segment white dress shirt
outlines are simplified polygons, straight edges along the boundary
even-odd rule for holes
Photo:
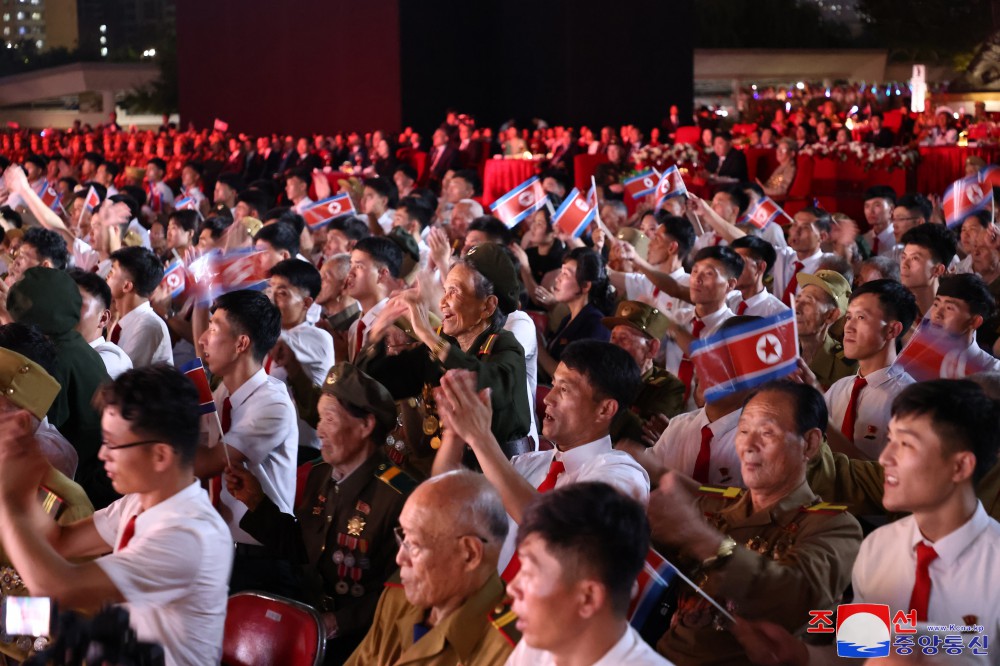
[[[388,298],[385,298],[374,305],[368,312],[364,312],[361,317],[352,322],[348,331],[348,353],[350,362],[354,361],[357,348],[357,331],[361,321],[366,325],[362,335],[362,350],[368,343],[368,337],[372,326],[378,315],[388,302]]]
[[[591,666],[672,666],[672,663],[657,653],[652,647],[648,645],[631,625],[627,625],[626,630],[619,641],[604,655],[597,661]],[[552,654],[546,651],[532,648],[522,639],[508,659],[505,666],[555,666],[556,662]]]
[[[536,328],[532,319],[522,311],[515,311],[509,314],[503,328],[512,333],[523,348],[526,364],[527,392],[530,415],[530,423],[528,435],[532,437],[536,450],[540,441],[536,423],[535,398],[537,386],[537,339]]]
[[[856,447],[875,461],[885,447],[891,406],[894,399],[904,388],[913,383],[914,379],[899,366],[894,364],[871,373],[866,377],[867,383],[858,396],[853,442]],[[843,423],[856,375],[841,378],[831,385],[825,396],[831,424],[839,430]]]
[[[773,280],[772,287],[772,292],[777,298],[781,299],[795,272],[795,262],[800,261],[803,265],[801,272],[812,274],[816,272],[823,254],[819,247],[812,255],[804,259],[799,259],[797,253],[790,247],[776,248],[776,259],[772,271]]]
[[[738,409],[710,423],[704,407],[694,411],[682,413],[671,419],[667,427],[649,452],[663,467],[692,477],[701,447],[702,430],[707,424],[713,435],[710,445],[710,457],[708,485],[743,486],[740,460],[735,448],[735,438],[742,409]]]
[[[113,380],[117,378],[122,373],[133,368],[133,364],[131,359],[126,352],[117,345],[106,340],[103,336],[100,336],[89,343],[92,348],[97,351],[105,365],[109,377]]]
[[[94,514],[93,521],[99,535],[115,551],[95,561],[124,597],[131,625],[140,640],[154,642],[164,647],[167,666],[199,666],[220,662],[230,574],[234,552],[230,532],[198,482],[194,482],[183,490],[142,512],[138,495],[130,494]],[[136,515],[134,535],[125,549],[118,549],[126,524]]]
[[[260,369],[231,395],[223,382],[214,393],[215,402],[221,416],[225,397],[231,397],[231,426],[222,439],[227,444],[242,453],[247,459],[247,468],[260,482],[264,492],[283,513],[292,514],[295,491],[298,437],[297,416],[285,385]],[[221,503],[220,512],[228,524],[236,542],[259,545],[255,539],[238,526],[247,509],[246,505],[232,496],[224,484],[220,496]]]
[[[121,329],[118,345],[130,358],[135,369],[158,363],[174,364],[170,337],[166,324],[152,308],[147,300],[117,321]]]
[[[761,291],[745,300],[747,307],[743,314],[749,316],[767,317],[789,309],[780,299],[763,288]],[[727,296],[727,305],[734,313],[738,313],[739,307],[744,300],[740,291],[735,290]]]

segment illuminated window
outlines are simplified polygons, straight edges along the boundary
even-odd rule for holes
[[[102,45],[107,43],[106,37],[102,36],[100,38],[100,42]]]
[[[100,25],[99,29],[101,33],[105,33],[107,28],[107,26],[103,24],[101,25]]]
[[[108,51],[107,47],[102,47],[101,50],[101,56],[105,56],[106,57],[108,53]]]
[[[17,12],[16,16],[17,20],[23,20],[24,18],[24,12]]]

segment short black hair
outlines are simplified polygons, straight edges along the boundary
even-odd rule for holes
[[[39,227],[30,227],[25,232],[23,238],[23,244],[30,245],[35,249],[40,261],[47,260],[51,263],[52,267],[58,270],[63,270],[67,267],[70,257],[65,240],[57,232]]]
[[[899,282],[887,279],[878,279],[866,283],[856,288],[849,298],[849,303],[865,294],[875,295],[878,299],[884,315],[889,320],[899,321],[902,325],[902,332],[909,330],[917,314],[917,306],[913,294]],[[902,335],[897,340],[897,349],[901,341]]]
[[[398,245],[385,237],[368,236],[357,241],[353,249],[369,255],[375,263],[385,267],[393,278],[399,278],[403,259],[402,251]]]
[[[397,190],[393,181],[389,179],[377,177],[363,179],[363,187],[371,189],[381,196],[387,198],[387,206],[391,208],[395,206],[397,197]]]
[[[559,359],[566,367],[584,375],[593,388],[595,398],[599,400],[607,398],[614,399],[618,404],[617,412],[627,411],[634,401],[641,386],[641,373],[632,356],[623,349],[611,343],[590,339],[581,339],[573,342],[566,346]]]
[[[468,231],[479,231],[485,234],[490,242],[506,245],[511,242],[512,236],[510,229],[500,220],[490,215],[485,215],[476,218],[469,223]]]
[[[734,204],[738,209],[738,216],[743,214],[748,208],[750,201],[749,197],[741,186],[737,185],[733,185],[720,189],[719,191],[729,196]]]
[[[976,465],[972,480],[974,485],[996,464],[1000,442],[1000,430],[996,427],[1000,418],[1000,410],[996,401],[987,396],[980,385],[968,379],[955,380],[939,379],[911,384],[902,390],[893,401],[891,411],[892,418],[912,416],[927,416],[942,444],[943,454],[948,455],[963,451],[971,451],[976,456]]]
[[[348,239],[356,242],[370,235],[368,225],[359,220],[356,216],[348,214],[338,217],[331,221],[328,230],[337,230],[344,234]]]
[[[434,211],[426,206],[419,198],[412,196],[407,196],[400,200],[396,210],[403,211],[404,215],[411,220],[416,220],[422,230],[428,226],[432,219]]]
[[[198,443],[200,427],[199,396],[193,382],[178,370],[168,364],[156,364],[151,366],[128,370],[100,388],[97,395],[97,403],[102,409],[112,406],[116,407],[123,419],[129,422],[131,430],[140,437],[154,439],[170,445],[178,454],[183,467],[193,465]]]
[[[865,201],[872,199],[881,198],[886,200],[893,206],[895,206],[897,198],[896,192],[892,187],[883,185],[877,185],[869,188],[864,192],[863,199]]]
[[[101,154],[93,151],[89,151],[84,153],[81,161],[88,161],[92,162],[95,166],[99,166],[104,163],[104,159]]]
[[[260,363],[277,342],[281,329],[281,318],[280,311],[262,292],[249,290],[237,290],[219,296],[213,303],[212,313],[219,309],[225,310],[228,322],[236,334],[245,334],[251,339],[252,357]]]
[[[142,297],[148,298],[162,281],[164,270],[163,265],[155,253],[143,246],[122,248],[111,254],[110,258],[122,268],[128,272],[135,287],[136,293]]]
[[[292,258],[298,254],[300,245],[299,235],[295,230],[293,225],[279,221],[261,228],[254,237],[254,241],[265,241],[277,251],[286,250]]]
[[[145,195],[141,188],[133,187],[130,186],[122,189],[129,191],[130,195],[121,193],[108,197],[106,201],[114,203],[123,203],[127,205],[130,211],[130,219],[138,219],[140,216],[141,208],[145,203]],[[131,193],[133,190],[138,190],[133,196]]]
[[[153,157],[147,161],[147,166],[151,165],[155,166],[161,170],[165,172],[167,166],[165,161],[158,157]]]
[[[237,194],[236,203],[241,202],[245,204],[256,213],[256,217],[260,218],[266,213],[270,205],[269,196],[264,191],[257,189],[247,189]]]
[[[776,251],[772,244],[759,237],[751,235],[748,235],[735,239],[730,245],[734,250],[740,248],[747,249],[755,261],[764,261],[766,265],[765,270],[765,275],[770,273],[776,260]]]
[[[217,182],[225,185],[236,192],[241,192],[245,187],[244,180],[240,175],[233,173],[222,173],[217,178]]]
[[[23,226],[23,218],[19,213],[7,205],[0,207],[0,216],[16,228],[20,230]]]
[[[709,246],[701,249],[694,255],[693,264],[709,259],[716,260],[722,264],[728,278],[738,279],[742,273],[744,266],[743,258],[730,247],[721,245],[717,246]]]
[[[793,400],[792,413],[795,419],[797,435],[803,436],[812,429],[818,429],[825,432],[829,417],[828,409],[823,394],[810,385],[785,379],[769,381],[756,389],[744,400],[744,407],[757,395],[764,392],[776,392],[787,396]]]
[[[930,220],[933,210],[933,206],[926,196],[919,193],[908,193],[900,197],[896,203],[896,207],[901,207],[919,214],[925,222]]]
[[[808,206],[799,211],[812,215],[815,219],[814,223],[821,232],[830,233],[833,223],[833,218],[829,212],[817,206]]]
[[[314,300],[321,290],[322,277],[316,267],[308,262],[299,259],[291,258],[277,263],[269,270],[269,276],[282,276],[293,286],[303,290]]]
[[[102,163],[108,175],[114,177],[121,173],[122,167],[121,165],[115,162],[111,161],[106,161]]]
[[[418,174],[415,168],[407,162],[402,162],[397,164],[393,171],[394,175],[397,172],[401,172],[415,182],[418,178]]]
[[[185,231],[191,232],[196,229],[198,221],[198,212],[191,209],[175,210],[169,215],[168,222],[172,220]]]
[[[97,274],[91,271],[87,271],[80,268],[75,267],[66,271],[81,289],[100,301],[103,305],[105,309],[110,309],[112,300],[110,288],[106,281]]]
[[[307,167],[293,167],[288,169],[284,175],[285,181],[291,178],[295,178],[303,182],[308,186],[311,182],[311,174]]]
[[[996,312],[996,302],[986,283],[977,273],[962,273],[962,274],[946,275],[940,278],[938,290],[936,296],[950,297],[961,300],[967,304],[972,315],[980,315],[986,320]]]
[[[57,377],[59,367],[56,346],[36,325],[14,322],[6,325],[0,325],[0,347],[18,353],[41,366],[50,376]]]
[[[199,177],[203,176],[204,172],[204,166],[201,162],[195,161],[187,161],[181,168],[190,168],[196,172]]]
[[[565,485],[549,492],[536,495],[525,509],[517,535],[519,545],[530,535],[537,535],[544,543],[544,547],[561,563],[566,580],[592,576],[606,587],[611,608],[619,618],[624,618],[628,610],[633,585],[643,566],[649,547],[650,529],[644,506],[605,483],[589,481]]]
[[[690,221],[685,218],[668,214],[662,210],[653,214],[658,224],[664,226],[665,230],[678,244],[678,255],[681,260],[685,259],[696,241],[696,235],[693,226]]]
[[[452,178],[459,178],[467,182],[472,187],[474,196],[478,196],[482,194],[482,182],[477,172],[471,169],[459,169],[454,172]]]
[[[908,230],[901,238],[902,245],[915,245],[927,249],[936,263],[942,264],[946,267],[950,265],[957,252],[958,241],[954,233],[944,225],[934,224],[922,224]]]
[[[205,230],[209,231],[213,239],[218,240],[229,226],[233,223],[232,219],[218,216],[211,216],[204,220],[198,229],[194,240],[198,241]]]

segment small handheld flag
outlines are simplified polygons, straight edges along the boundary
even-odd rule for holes
[[[50,209],[57,212],[61,204],[59,195],[53,186],[46,186],[42,191],[40,197],[43,203]]]
[[[656,191],[658,180],[654,171],[649,169],[630,178],[624,181],[624,186],[627,193],[635,200],[637,200]]]
[[[684,196],[688,193],[681,174],[678,168],[674,165],[665,170],[661,177],[656,188],[656,198],[657,200],[656,209],[659,210],[667,199],[679,196]]]
[[[691,345],[690,354],[707,402],[714,402],[733,393],[756,387],[768,381],[786,376],[795,370],[797,361],[797,342],[794,309],[786,309],[780,313],[715,333],[709,337],[694,341]]]
[[[198,392],[200,413],[203,415],[215,412],[217,408],[211,390],[210,385],[202,359],[197,357],[179,368],[195,386]]]
[[[178,261],[173,261],[167,268],[161,281],[161,285],[170,293],[171,299],[175,299],[185,291],[187,280],[186,271],[182,262]]]
[[[674,570],[666,559],[651,547],[647,553],[643,567],[637,578],[638,591],[630,603],[628,615],[630,624],[637,630],[641,629],[645,624],[665,591],[672,583],[675,576]]]
[[[343,193],[338,195],[332,196],[312,204],[303,211],[303,216],[308,227],[313,230],[319,229],[341,215],[357,213],[349,194]]]
[[[1000,184],[1000,174],[996,168],[988,167],[975,175],[960,179],[951,184],[946,191],[942,203],[946,223],[950,228],[961,224],[969,215],[985,210],[991,210],[993,201],[993,184]]]
[[[593,219],[596,211],[591,207],[578,189],[574,188],[569,194],[552,217],[552,225],[563,233],[574,238],[578,237]]]
[[[928,319],[924,319],[911,339],[900,353],[895,362],[917,381],[927,381],[941,378],[952,379],[959,379],[990,369],[969,353],[969,344],[965,336],[953,335],[941,327],[931,323]]]
[[[534,176],[511,190],[490,205],[491,210],[508,228],[512,228],[518,224],[545,204],[548,197],[538,177]]]
[[[84,202],[84,209],[88,212],[93,211],[101,202],[100,196],[94,187],[91,185]]]
[[[268,260],[267,253],[245,249],[214,256],[213,265],[208,292],[211,300],[223,294],[239,290],[262,290],[266,287],[269,277],[266,265]]]
[[[214,130],[222,132],[227,132],[229,127],[228,123],[215,117],[213,126]]]
[[[190,196],[186,196],[175,201],[175,210],[198,210],[197,202]]]
[[[788,216],[779,205],[766,196],[759,199],[757,203],[747,211],[744,221],[754,226],[759,229],[763,228],[780,217],[788,218]]]

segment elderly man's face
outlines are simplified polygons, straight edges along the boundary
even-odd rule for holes
[[[826,324],[830,313],[835,307],[831,297],[819,287],[813,284],[807,284],[801,288],[795,300],[795,313],[799,336],[814,336],[819,334]]]
[[[790,485],[795,486],[804,477],[806,461],[805,442],[796,430],[793,400],[785,394],[774,391],[763,391],[755,396],[744,408],[740,417],[734,445],[741,461],[742,474],[745,485],[752,491],[768,493],[779,492]]]

